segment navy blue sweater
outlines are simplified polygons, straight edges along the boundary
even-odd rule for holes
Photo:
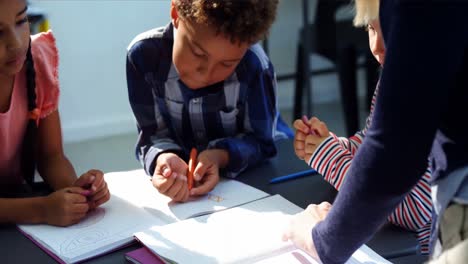
[[[433,169],[433,180],[445,177],[453,170],[468,165],[468,1],[454,0],[435,1],[423,0],[380,0],[380,19],[386,47],[386,59],[383,69],[373,122],[352,164],[345,182],[326,220],[318,224],[312,231],[312,237],[321,260],[325,263],[344,263],[356,249],[369,240],[424,172],[429,154]]]

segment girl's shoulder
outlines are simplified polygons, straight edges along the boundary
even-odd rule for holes
[[[58,108],[59,88],[58,68],[59,64],[59,56],[55,38],[51,30],[31,36],[31,51],[34,63],[36,94],[36,105],[40,112],[40,117],[43,118],[47,116]]]

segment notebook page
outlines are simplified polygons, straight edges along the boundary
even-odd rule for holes
[[[113,195],[117,196],[133,204],[141,206],[145,210],[168,223],[172,223],[181,220],[210,213],[239,205],[268,196],[268,194],[262,191],[238,181],[227,179],[220,180],[215,189],[206,195],[192,198],[188,202],[182,203],[172,202],[170,198],[159,193],[153,186],[151,182],[150,177],[145,174],[143,170],[137,170],[135,171],[110,173],[106,175],[106,180]]]
[[[17,225],[22,231],[56,255],[65,262],[74,262],[86,259],[106,252],[130,242],[133,240],[133,233],[153,225],[163,225],[164,223],[141,209],[117,197],[112,197],[109,201],[89,214],[84,220],[77,224],[66,227],[59,227],[47,225]]]
[[[210,215],[193,218],[161,227],[156,226],[144,231],[135,234],[138,240],[155,253],[179,263],[251,263],[257,259],[263,258],[269,255],[288,251],[294,247],[290,242],[283,242],[281,238],[284,230],[289,222],[290,215],[301,211],[302,209],[278,195],[275,195]]]

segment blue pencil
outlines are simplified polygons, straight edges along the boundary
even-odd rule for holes
[[[307,170],[299,172],[286,175],[278,177],[271,179],[269,183],[274,184],[274,183],[278,183],[286,181],[293,179],[299,178],[312,175],[317,173],[318,172],[312,169],[311,170]]]

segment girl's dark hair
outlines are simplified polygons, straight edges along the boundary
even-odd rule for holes
[[[35,119],[30,118],[28,122],[27,128],[25,133],[23,142],[22,151],[21,167],[23,170],[24,178],[28,184],[32,185],[34,178],[35,171],[36,167],[36,159],[37,151],[36,153],[37,130],[37,124]],[[26,67],[27,96],[28,106],[28,112],[30,113],[36,109],[36,91],[35,76],[34,63],[31,50],[31,39],[27,53],[25,65]]]

